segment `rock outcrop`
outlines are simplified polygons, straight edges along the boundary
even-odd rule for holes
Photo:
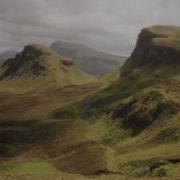
[[[4,82],[3,87],[15,85],[18,89],[23,87],[27,89],[32,88],[37,90],[40,86],[42,90],[49,87],[49,86],[53,86],[60,87],[68,85],[78,85],[85,84],[96,81],[96,78],[93,76],[83,72],[76,68],[73,61],[65,57],[58,54],[52,50],[47,47],[41,45],[35,44],[31,44],[24,47],[22,52],[18,53],[15,57],[7,60],[2,64],[0,71],[0,80]]]
[[[132,129],[134,135],[138,134],[140,132],[157,120],[162,120],[161,117],[172,117],[177,114],[180,110],[180,106],[179,102],[172,98],[168,96],[169,95],[156,89],[153,90],[149,90],[149,92],[141,92],[140,94],[136,95],[131,99],[127,102],[120,104],[116,111],[114,113],[114,117],[117,118],[122,118],[123,120],[122,122],[125,129],[130,128]]]
[[[153,26],[155,27],[146,28],[142,30],[138,38],[138,40],[135,49],[130,57],[125,64],[123,68],[141,68],[148,65],[151,66],[158,67],[159,65],[164,66],[162,65],[174,66],[178,64],[180,64],[180,29],[179,27],[165,26]]]

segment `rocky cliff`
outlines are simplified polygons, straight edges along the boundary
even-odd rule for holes
[[[152,27],[143,29],[140,34],[135,48],[132,54],[125,64],[123,68],[141,68],[148,65],[150,66],[154,66],[154,68],[159,65],[164,66],[162,65],[174,66],[178,64],[180,64],[180,28],[178,27],[166,26],[154,26]]]

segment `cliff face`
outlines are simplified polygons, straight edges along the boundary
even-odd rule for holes
[[[124,66],[124,68],[141,68],[148,65],[153,66],[157,66],[162,65],[160,66],[166,65],[173,66],[179,64],[180,64],[180,28],[176,27],[160,26],[153,26],[155,27],[146,28],[142,30],[138,38],[138,40],[135,48],[129,59],[127,61]]]

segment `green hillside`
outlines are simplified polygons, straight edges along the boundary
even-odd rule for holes
[[[139,36],[136,46],[132,54],[122,68],[98,79],[100,81],[85,81],[92,83],[69,84],[66,86],[60,86],[61,81],[63,82],[63,78],[59,79],[59,72],[54,71],[46,72],[48,68],[63,64],[62,61],[57,61],[58,54],[48,55],[48,62],[50,65],[42,72],[42,68],[38,69],[41,77],[44,72],[46,75],[44,80],[40,83],[48,84],[48,88],[41,84],[41,89],[35,88],[36,91],[10,91],[2,91],[2,87],[6,88],[10,86],[15,87],[13,83],[17,83],[20,76],[27,77],[26,82],[36,84],[37,80],[31,65],[33,59],[29,59],[30,64],[22,63],[21,68],[10,73],[11,77],[7,76],[8,67],[16,66],[15,62],[7,62],[3,66],[1,85],[0,104],[0,149],[1,153],[0,158],[1,162],[0,175],[13,179],[43,179],[47,180],[62,179],[74,180],[79,179],[117,180],[132,179],[149,180],[154,179],[161,180],[175,180],[180,178],[180,71],[180,52],[178,48],[179,44],[180,31],[179,27],[156,26],[143,29]],[[57,77],[57,85],[49,86],[50,80],[46,76]],[[69,74],[64,78],[76,78],[73,73],[71,77]],[[79,77],[72,82],[79,82]],[[42,60],[41,66],[45,67]],[[50,56],[54,60],[49,61]],[[27,87],[25,83],[23,87]]]
[[[1,91],[4,87],[9,89],[7,90],[13,89],[13,91],[17,90],[23,90],[27,91],[32,90],[40,90],[38,89],[44,90],[45,88],[56,87],[61,87],[69,85],[76,85],[87,84],[96,81],[96,78],[81,71],[75,67],[73,62],[69,60],[65,57],[59,55],[45,46],[34,44],[25,47],[23,51],[15,56],[17,57],[8,60],[2,65],[1,84]]]

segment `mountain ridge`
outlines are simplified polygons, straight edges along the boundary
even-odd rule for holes
[[[124,62],[126,58],[127,57],[122,57],[117,55],[113,55],[108,53],[103,52],[94,50],[93,48],[88,47],[84,45],[68,42],[61,41],[57,41],[50,46],[50,48],[54,50],[58,53],[58,52],[63,55],[74,60],[75,64],[82,69],[82,70],[91,74],[104,74],[112,70],[118,66],[121,66]]]
[[[35,44],[26,45],[25,48],[13,58],[6,60],[2,65],[1,71],[2,69],[1,79],[4,83],[9,85],[13,84],[12,81],[16,81],[21,84],[25,89],[27,86],[31,86],[31,83],[35,84],[41,88],[41,89],[45,88],[45,84],[50,85],[61,86],[77,84],[76,85],[95,81],[96,78],[86,73],[82,72],[75,67],[73,61],[67,58],[56,53],[52,50],[47,47],[41,45]],[[26,83],[23,85],[21,81]],[[29,85],[26,84],[29,83]]]

